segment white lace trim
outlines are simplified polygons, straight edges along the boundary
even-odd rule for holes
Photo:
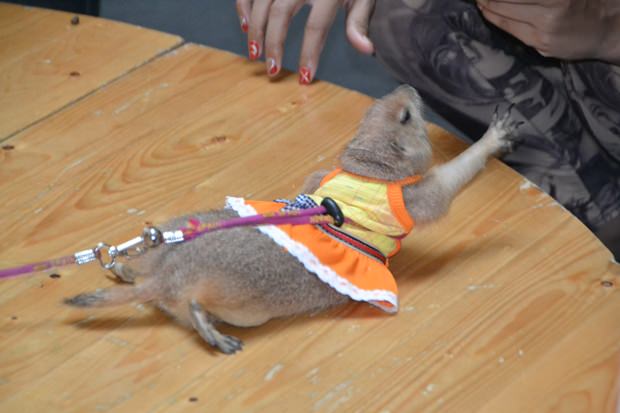
[[[316,256],[304,245],[290,238],[286,233],[276,226],[272,225],[257,226],[258,230],[268,236],[279,245],[286,248],[288,252],[301,262],[307,270],[315,274],[324,282],[332,287],[341,294],[346,295],[357,301],[364,301],[376,306],[389,313],[394,313],[398,311],[398,299],[395,293],[385,290],[364,290],[359,288],[344,278],[340,276],[328,266],[322,264]],[[258,214],[251,205],[246,204],[244,198],[232,197],[226,197],[226,208],[232,209],[242,217]],[[388,307],[381,304],[380,301],[388,302],[394,306]]]

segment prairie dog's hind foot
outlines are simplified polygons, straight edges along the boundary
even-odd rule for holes
[[[140,273],[136,271],[128,265],[117,262],[116,261],[110,270],[116,277],[120,281],[124,283],[134,284],[137,277],[140,276]]]
[[[243,343],[238,338],[220,333],[215,327],[208,314],[202,306],[196,300],[192,300],[189,305],[190,316],[192,325],[194,328],[204,340],[212,346],[217,348],[224,353],[231,355],[238,351],[242,350]]]
[[[514,104],[512,104],[499,114],[499,104],[495,109],[490,126],[483,138],[484,138],[492,142],[495,153],[510,153],[521,140],[520,136],[517,132],[518,128],[524,123],[524,121],[513,119]]]

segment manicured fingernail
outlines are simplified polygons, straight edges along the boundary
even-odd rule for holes
[[[246,17],[242,17],[241,20],[241,30],[245,33],[247,33],[249,28],[248,24],[247,19]]]
[[[312,80],[311,73],[310,69],[306,67],[302,67],[299,71],[299,83],[303,85],[308,85],[310,84]]]
[[[270,75],[274,75],[278,73],[279,69],[274,58],[270,58],[268,60],[267,58],[268,74]]]
[[[249,57],[251,60],[255,60],[259,58],[260,54],[260,46],[258,42],[254,40],[250,41],[248,46],[249,50]]]

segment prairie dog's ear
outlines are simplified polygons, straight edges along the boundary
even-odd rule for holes
[[[401,109],[401,110],[399,114],[399,120],[402,125],[404,125],[410,122],[411,120],[411,113],[408,107],[406,106]]]

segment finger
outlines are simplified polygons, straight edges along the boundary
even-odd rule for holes
[[[244,33],[247,33],[249,28],[249,17],[251,13],[252,5],[252,0],[236,0],[236,7],[239,18],[241,29]]]
[[[486,10],[502,17],[506,19],[530,24],[537,27],[542,24],[543,19],[550,19],[551,14],[549,8],[540,4],[492,0],[477,0],[478,7]]]
[[[372,54],[374,51],[374,46],[367,35],[370,16],[374,8],[374,0],[358,0],[352,4],[348,13],[346,20],[346,33],[350,43],[356,49],[362,53],[367,54]]]
[[[283,53],[283,47],[288,30],[291,18],[303,5],[303,0],[275,0],[272,4],[269,13],[268,24],[266,29],[265,44],[265,54],[267,70],[267,74],[270,76],[276,76],[280,71]]]
[[[265,31],[269,14],[269,10],[272,3],[272,0],[255,0],[252,5],[251,13],[250,17],[248,35],[248,48],[250,60],[256,60],[262,55]]]
[[[335,0],[324,0],[313,4],[305,29],[302,50],[300,59],[299,80],[299,84],[311,84],[317,69],[320,57],[329,29],[333,23],[335,17],[339,6],[339,2]]]
[[[490,22],[499,28],[509,33],[520,40],[527,45],[542,50],[546,50],[546,46],[541,42],[540,33],[530,23],[513,20],[497,14],[484,7],[479,7],[484,17]]]

